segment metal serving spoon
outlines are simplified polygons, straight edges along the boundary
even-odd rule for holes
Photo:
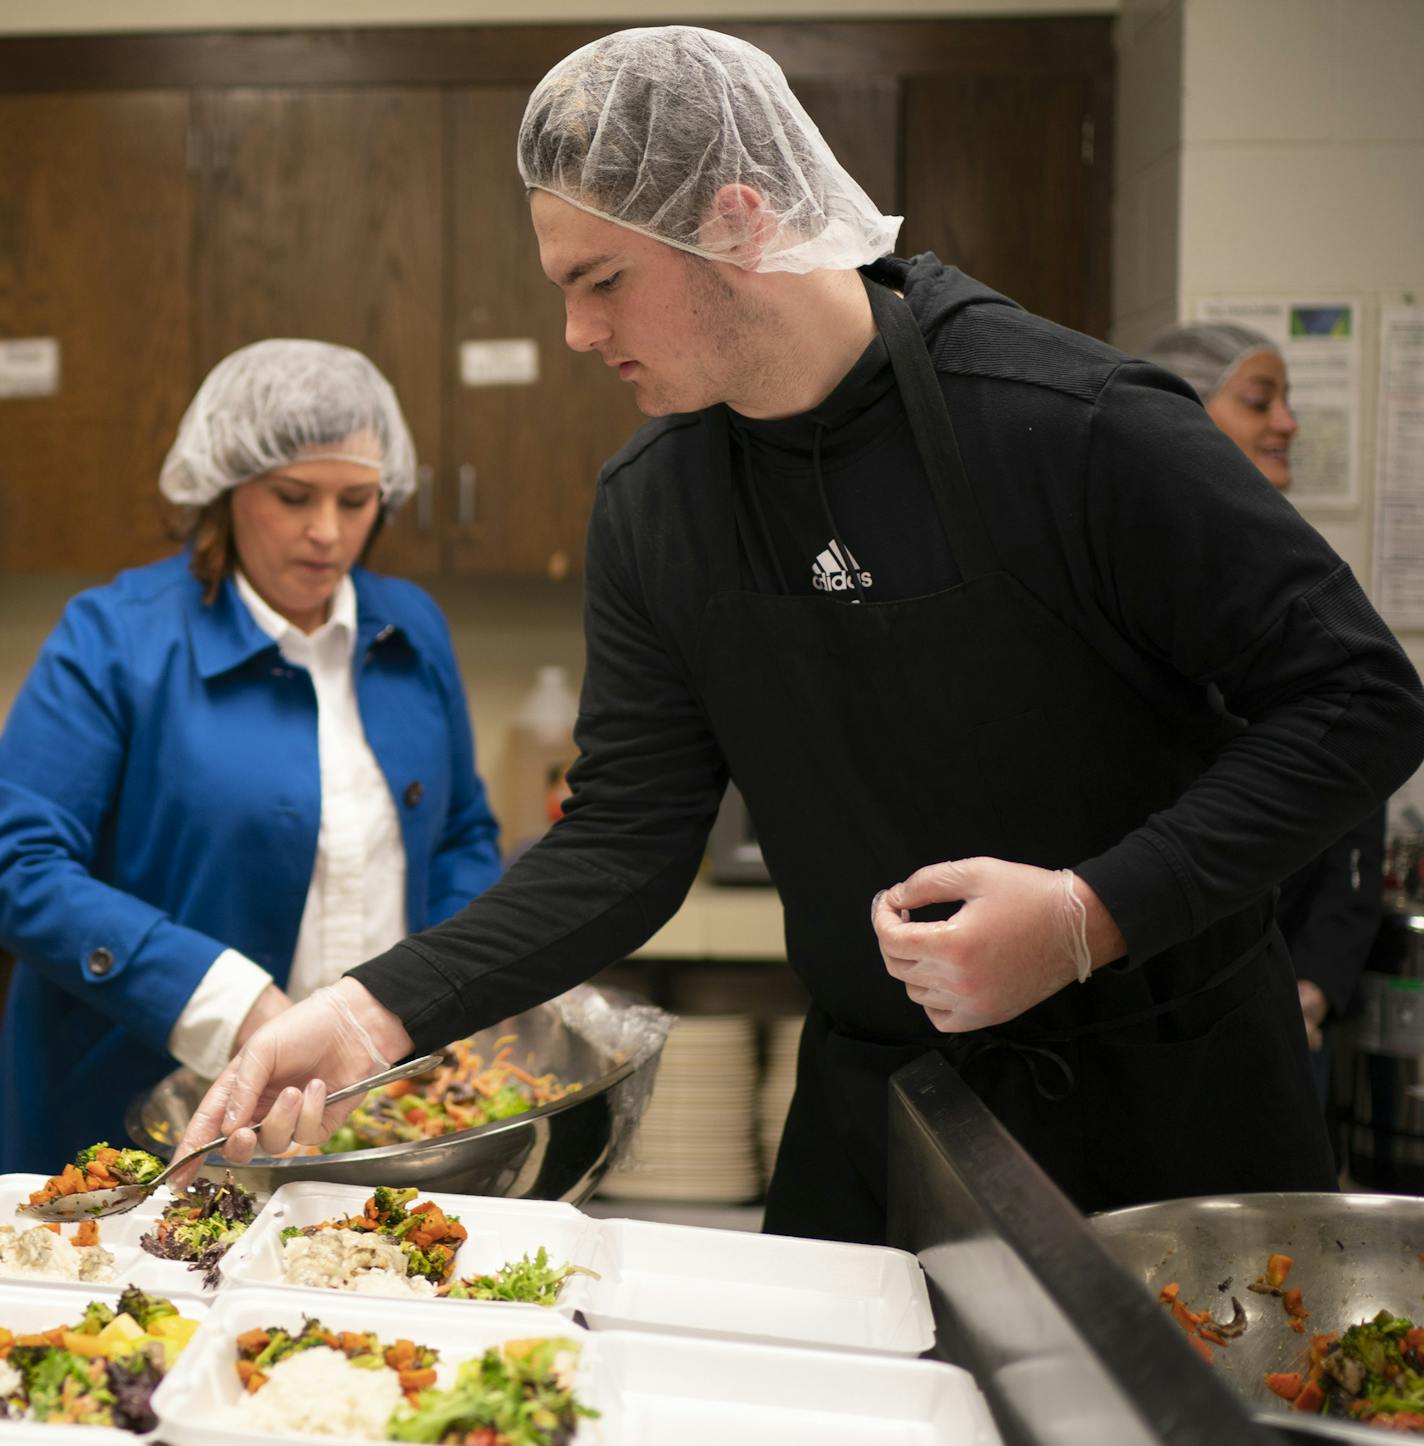
[[[144,1184],[129,1184],[110,1188],[77,1192],[57,1197],[46,1203],[20,1205],[16,1210],[39,1220],[68,1222],[105,1217],[132,1210],[178,1168],[224,1145],[230,1136],[223,1135],[171,1162],[160,1174]],[[381,1072],[346,1086],[328,1096],[326,1104],[332,1104],[385,1084],[424,1073],[440,1065],[442,1056],[431,1054]]]

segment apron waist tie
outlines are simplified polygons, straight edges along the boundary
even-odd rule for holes
[[[1026,1066],[1036,1094],[1047,1102],[1060,1102],[1075,1093],[1077,1083],[1075,1074],[1065,1058],[1055,1050],[984,1031],[968,1041],[957,1062],[961,1073],[965,1073],[976,1063],[997,1050],[1008,1049]]]

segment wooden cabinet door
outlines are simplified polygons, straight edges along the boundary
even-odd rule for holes
[[[443,118],[439,91],[419,88],[303,89],[235,89],[201,94],[195,103],[201,172],[197,248],[197,349],[200,374],[235,347],[270,336],[306,337],[346,344],[368,355],[392,383],[413,434],[425,484],[380,538],[372,562],[393,572],[435,572],[441,561],[436,512],[443,424],[442,328],[445,203]]]
[[[1107,328],[1107,245],[1100,228],[1107,226],[1106,166],[1107,98],[1090,74],[980,74],[910,77],[905,80],[904,174],[905,225],[900,255],[929,250],[1033,311],[1075,329],[1102,336]]]
[[[188,99],[182,92],[0,96],[0,341],[40,337],[58,339],[60,376],[57,395],[0,398],[0,571],[72,570],[101,573],[154,559],[173,549],[157,490],[158,472],[190,394],[189,262],[191,214],[187,160]]]
[[[564,301],[541,271],[526,195],[515,166],[515,145],[529,87],[482,87],[457,91],[451,97],[453,219],[450,261],[453,317],[450,463],[456,483],[449,560],[455,573],[561,577],[582,568],[584,538],[598,470],[643,421],[626,386],[594,356],[573,353],[564,343]],[[537,380],[529,384],[464,385],[456,358],[461,344],[505,340],[532,342],[537,355]]]

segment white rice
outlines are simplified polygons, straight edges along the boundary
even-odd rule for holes
[[[270,1368],[268,1381],[255,1393],[242,1397],[241,1410],[246,1425],[271,1434],[305,1434],[333,1438],[385,1440],[387,1422],[403,1397],[397,1373],[386,1366],[368,1369],[355,1366],[339,1351],[323,1345],[298,1352]]]
[[[407,1275],[407,1260],[396,1240],[371,1232],[359,1232],[346,1229],[326,1229],[309,1236],[295,1236],[285,1242],[283,1253],[283,1279],[289,1284],[390,1296],[433,1296],[435,1287],[427,1278]]]
[[[0,1225],[0,1274],[15,1276],[30,1276],[82,1282],[107,1282],[115,1279],[114,1256],[100,1245],[76,1247],[62,1236],[42,1226],[36,1226],[19,1233],[11,1225]]]

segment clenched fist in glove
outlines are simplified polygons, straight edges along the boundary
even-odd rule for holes
[[[382,1069],[411,1051],[411,1040],[399,1021],[354,980],[344,978],[283,1011],[258,1029],[224,1069],[197,1108],[176,1149],[175,1158],[229,1132],[224,1155],[236,1164],[251,1159],[259,1143],[266,1154],[279,1154],[293,1142],[315,1145],[328,1136],[362,1100],[358,1095],[327,1109],[326,1094]],[[172,1189],[179,1190],[197,1173],[199,1161],[170,1178]]]
[[[1092,889],[1068,870],[1048,870],[986,857],[931,864],[874,898],[871,916],[888,972],[904,983],[910,999],[923,1007],[937,1030],[959,1034],[1008,1022],[1073,982],[1087,979],[1090,969],[1126,954],[1126,942]],[[907,913],[915,908],[963,900],[963,907],[947,922],[911,922]]]

